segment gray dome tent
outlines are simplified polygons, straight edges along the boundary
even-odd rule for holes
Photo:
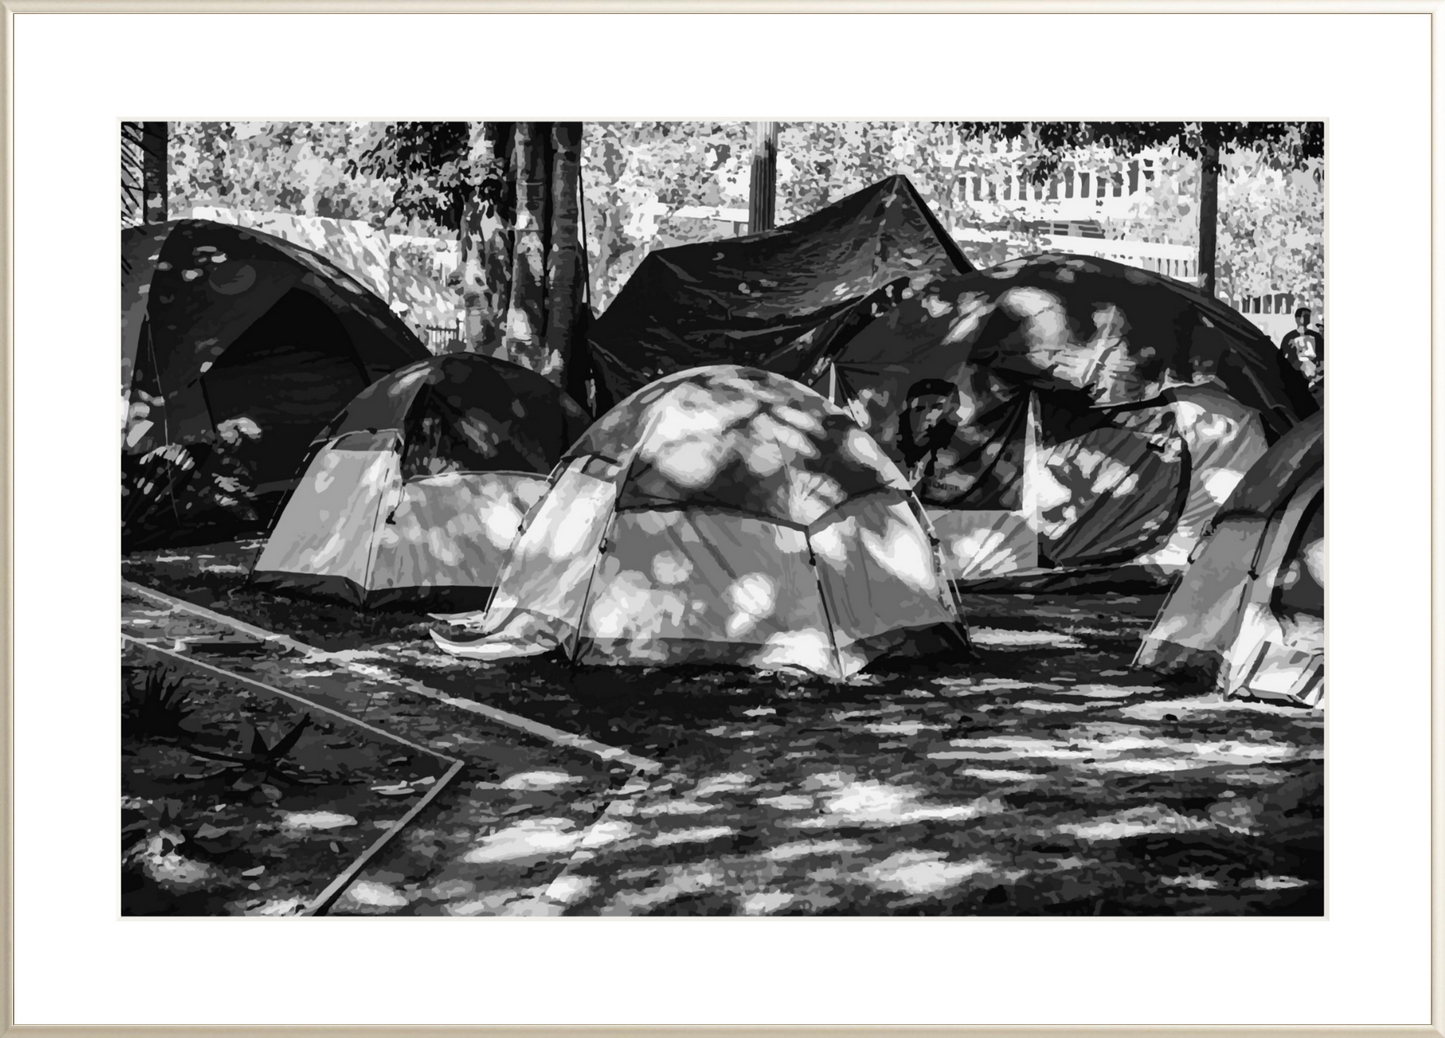
[[[769,669],[800,668],[833,679],[845,679],[881,656],[969,655],[966,629],[943,577],[921,511],[898,470],[848,415],[799,383],[757,369],[713,365],[672,374],[630,396],[597,421],[567,453],[515,542],[486,613],[471,618],[469,639],[432,635],[447,653],[483,660],[557,652],[573,663],[648,666],[706,663]]]
[[[1224,696],[1266,699],[1297,705],[1318,705],[1324,697],[1325,518],[1324,513],[1324,421],[1320,413],[1287,433],[1255,464],[1214,518],[1194,560],[1166,601],[1136,656],[1135,665],[1164,673],[1189,672],[1210,678]]]
[[[257,584],[337,597],[362,607],[423,598],[460,608],[484,603],[524,515],[548,487],[547,474],[588,425],[586,412],[545,377],[516,364],[476,354],[451,354],[422,360],[386,376],[360,393],[319,437],[306,472],[279,515],[251,577]]]

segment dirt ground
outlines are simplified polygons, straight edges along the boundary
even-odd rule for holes
[[[1212,692],[1129,670],[1130,661],[1163,596],[969,596],[962,601],[980,657],[976,663],[860,675],[844,685],[729,669],[567,668],[543,659],[489,664],[445,657],[427,637],[436,622],[416,611],[357,613],[344,605],[272,596],[244,587],[257,543],[132,555],[123,562],[124,578],[327,651],[325,662],[284,653],[243,665],[265,668],[273,681],[330,695],[354,710],[387,711],[417,739],[468,760],[468,768],[353,885],[336,912],[399,914],[1320,914],[1323,910],[1323,712],[1220,700]],[[454,704],[478,703],[625,751],[657,766],[633,767],[498,724]],[[145,610],[133,602],[124,623]]]

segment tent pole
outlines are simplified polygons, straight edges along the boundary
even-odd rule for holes
[[[1030,391],[1025,433],[1025,454],[1022,493],[1022,511],[1035,540],[1035,566],[1038,566],[1038,548],[1040,537],[1040,520],[1038,507],[1039,453],[1040,402],[1037,392]]]
[[[586,621],[587,601],[600,559],[609,543],[608,535],[613,531],[619,502],[629,483],[641,445],[645,444],[661,418],[662,412],[660,408],[658,413],[652,417],[642,435],[638,440],[621,479],[614,484],[614,496],[603,531],[601,542],[598,549],[598,557],[594,559],[577,622],[575,640],[569,661],[574,671],[580,660],[580,649],[582,626]]]
[[[160,403],[162,422],[162,433],[166,446],[171,445],[166,404],[166,397],[160,379],[160,372],[156,357],[151,329],[147,318],[145,325],[145,334]],[[168,496],[172,505],[173,517],[178,527],[180,523],[178,507],[175,497],[175,479],[170,479],[167,484]]]
[[[614,523],[616,502],[620,496],[620,491],[614,498],[613,510],[606,524],[590,570],[575,629],[574,644],[568,656],[569,667],[575,673],[580,661],[580,649],[583,626],[585,624],[591,589],[597,570],[609,544],[609,537]]]
[[[805,543],[809,552],[809,562],[813,571],[835,660],[837,674],[833,682],[840,683],[844,680],[843,667],[833,622],[827,599],[826,591],[819,572],[810,534],[805,531]]]
[[[364,612],[366,605],[366,598],[371,592],[371,580],[381,533],[382,517],[388,499],[395,488],[400,487],[401,493],[397,495],[397,501],[392,510],[400,506],[405,484],[401,471],[402,443],[400,436],[394,448],[395,456],[394,484],[383,489],[377,496],[377,510],[373,520],[367,562],[362,574],[362,588],[363,600],[360,604]]]

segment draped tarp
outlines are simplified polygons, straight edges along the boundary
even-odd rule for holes
[[[975,554],[948,550],[954,577],[972,579],[1037,568],[1119,565],[1140,559],[1161,573],[1181,569],[1204,523],[1269,442],[1318,409],[1301,380],[1260,332],[1186,286],[1106,261],[1048,254],[933,282],[913,292],[817,360],[808,374],[816,387],[830,390],[908,473],[940,529]],[[1030,548],[1018,524],[1033,527],[1037,552]],[[1031,400],[1034,406],[1032,454],[1027,447]],[[1024,501],[1029,477],[1036,482],[1034,498]]]
[[[722,363],[752,365],[792,377],[798,377],[833,340],[890,305],[889,296],[944,275],[964,273],[974,269],[906,176],[893,176],[783,227],[752,235],[651,251],[589,332],[589,340],[602,410],[661,375],[697,366]]]

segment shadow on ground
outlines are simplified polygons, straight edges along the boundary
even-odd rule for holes
[[[464,878],[441,857],[411,885],[428,896],[374,910],[491,913],[539,911],[585,914],[1321,914],[1323,910],[1323,714],[1315,711],[1220,701],[1213,693],[1127,669],[1160,596],[971,596],[962,600],[981,659],[977,664],[877,670],[843,684],[727,669],[574,669],[543,659],[490,664],[449,658],[432,648],[426,614],[397,610],[360,615],[344,605],[270,596],[245,588],[244,575],[258,545],[229,543],[189,552],[133,554],[122,567],[129,579],[330,651],[341,651],[452,696],[477,700],[657,760],[664,772],[584,817],[562,810],[499,823],[451,856],[471,867]],[[448,801],[439,812],[463,811],[467,805]]]

